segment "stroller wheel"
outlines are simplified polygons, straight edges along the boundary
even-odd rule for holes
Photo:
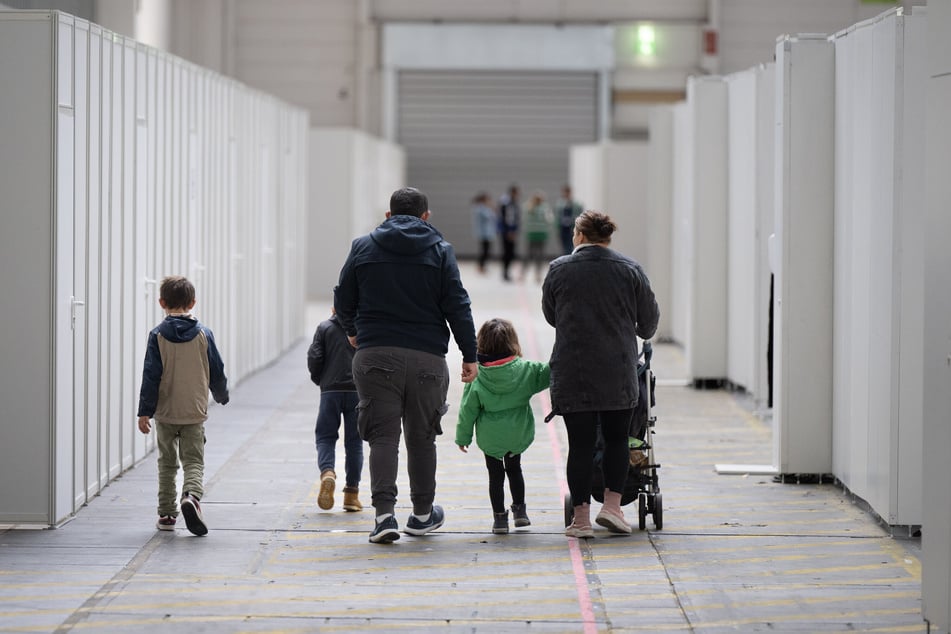
[[[657,530],[661,530],[663,527],[663,518],[662,495],[658,493],[654,495],[653,507],[652,512],[653,522]]]
[[[570,493],[564,496],[564,519],[566,528],[571,525],[574,517],[573,501]]]
[[[646,519],[648,512],[648,495],[644,492],[638,493],[638,524],[639,530],[646,530]]]

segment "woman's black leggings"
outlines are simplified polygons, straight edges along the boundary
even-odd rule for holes
[[[508,475],[509,485],[513,504],[525,504],[525,485],[520,463],[520,455],[507,455],[501,460],[485,454],[485,460],[489,475],[489,495],[494,514],[505,512],[504,491],[505,476]]]
[[[599,422],[605,443],[602,464],[605,487],[615,492],[623,493],[629,467],[630,456],[628,446],[629,429],[634,409],[595,412],[582,412],[563,415],[567,431],[569,445],[566,474],[568,486],[574,505],[590,503],[595,445],[597,438],[597,427]]]

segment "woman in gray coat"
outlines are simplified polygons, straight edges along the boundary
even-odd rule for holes
[[[637,337],[648,340],[656,330],[659,312],[648,278],[638,263],[608,247],[616,226],[606,214],[588,210],[581,214],[575,222],[572,253],[554,260],[543,285],[543,309],[546,320],[555,328],[555,341],[550,361],[552,410],[563,417],[568,435],[567,481],[574,505],[574,519],[565,534],[575,537],[593,537],[590,509],[593,463],[598,423],[601,428],[605,444],[603,457],[604,503],[595,521],[613,532],[630,533],[631,527],[624,518],[620,503],[629,464],[628,436],[630,423],[639,394],[636,370],[638,351]]]

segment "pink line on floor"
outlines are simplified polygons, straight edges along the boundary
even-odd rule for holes
[[[597,623],[589,590],[585,567],[578,538],[566,538],[573,571],[584,634],[597,634]],[[568,492],[564,468],[559,468],[563,463],[563,452],[553,421],[546,424],[546,429],[556,474],[562,505]],[[523,321],[529,331],[520,339],[525,345],[528,358],[540,360],[534,325],[535,321],[531,314],[524,291],[518,293],[522,310],[526,317]],[[552,408],[549,393],[545,391],[538,395],[542,402],[544,412],[550,412]]]

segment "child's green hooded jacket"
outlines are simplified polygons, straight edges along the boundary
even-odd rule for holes
[[[533,413],[529,401],[532,395],[548,388],[550,380],[550,370],[547,362],[525,360],[514,356],[512,360],[496,365],[480,365],[478,375],[474,381],[465,385],[458,418],[455,443],[460,446],[471,446],[474,428],[478,447],[487,455],[501,459],[507,454],[521,454],[530,446],[534,439],[535,426]]]

